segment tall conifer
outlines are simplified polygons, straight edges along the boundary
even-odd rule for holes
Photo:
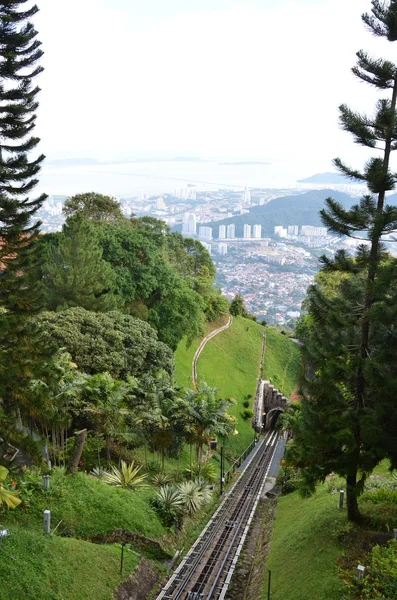
[[[395,400],[388,390],[392,388],[390,376],[396,366],[395,353],[388,353],[389,366],[380,364],[380,356],[387,356],[380,349],[392,339],[393,322],[385,324],[385,306],[390,304],[391,292],[396,283],[395,262],[390,260],[391,269],[387,265],[382,239],[384,235],[397,230],[397,208],[387,204],[386,193],[396,188],[397,176],[390,168],[391,153],[397,149],[397,64],[382,58],[374,58],[361,49],[357,54],[357,65],[352,69],[355,77],[382,92],[382,97],[377,101],[374,114],[369,116],[356,112],[345,105],[340,105],[340,121],[342,128],[351,133],[356,143],[376,151],[376,155],[369,159],[362,170],[351,168],[337,158],[334,163],[341,173],[353,180],[365,183],[370,193],[363,196],[358,204],[347,210],[330,198],[326,201],[327,208],[320,212],[324,223],[334,233],[367,241],[359,246],[355,259],[350,258],[341,250],[332,261],[323,256],[324,270],[344,272],[353,278],[350,284],[356,293],[338,303],[321,291],[321,286],[314,286],[309,295],[309,317],[317,331],[314,335],[305,335],[311,361],[317,372],[308,381],[309,398],[303,401],[303,417],[306,421],[300,431],[301,456],[315,444],[322,451],[307,454],[300,466],[306,465],[306,480],[310,483],[323,479],[332,469],[346,476],[349,519],[356,520],[360,518],[357,497],[367,474],[385,455],[393,460],[391,434],[386,435],[384,415],[397,413]],[[371,12],[362,15],[362,19],[370,32],[391,42],[397,41],[397,0],[382,1],[372,0]],[[346,285],[339,289],[340,294],[346,294]]]
[[[43,69],[38,63],[43,53],[34,27],[30,20],[38,11],[37,5],[24,9],[27,0],[6,0],[0,3],[0,264],[0,314],[1,370],[4,400],[9,400],[12,394],[10,384],[16,390],[23,371],[21,350],[27,338],[22,335],[24,318],[35,308],[35,291],[26,277],[29,264],[31,242],[38,233],[40,224],[33,218],[46,196],[42,195],[33,199],[29,196],[38,182],[37,177],[44,155],[29,159],[29,152],[35,149],[40,140],[32,134],[36,124],[37,95],[40,90],[33,82]]]

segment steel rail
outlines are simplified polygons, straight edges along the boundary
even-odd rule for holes
[[[186,578],[186,585],[202,559],[203,554],[207,551],[217,534],[229,519],[230,509],[236,501],[235,495],[241,486],[242,482],[242,475],[240,477],[232,488],[225,496],[224,500],[215,513],[178,568],[156,600],[161,600],[164,598],[176,600],[180,597],[179,591],[175,597],[171,595],[179,583],[180,576],[184,575],[185,571],[190,571],[191,575]],[[266,444],[268,439],[272,434],[268,434],[266,438],[256,446],[257,450],[247,465],[242,474],[244,475],[259,451],[262,444]],[[196,556],[190,564],[188,562],[192,554],[196,554]],[[198,549],[196,549],[201,543],[203,545]],[[185,588],[181,588],[182,593]]]
[[[201,592],[208,586],[208,575],[211,579],[214,569],[222,559],[221,564],[217,571],[207,599],[212,598],[221,578],[224,574],[224,569],[231,556],[233,549],[240,554],[242,546],[241,540],[245,540],[246,535],[266,479],[275,451],[271,450],[279,435],[275,432],[268,434],[266,438],[256,446],[256,451],[233,487],[225,496],[224,500],[176,571],[158,596],[156,600],[180,600],[187,591],[187,587],[194,577],[199,575],[187,597],[194,598],[202,598]],[[215,547],[201,568],[200,565],[203,561],[204,556],[211,550],[211,546]],[[226,579],[229,579],[230,569],[234,570],[235,562],[232,557],[232,563],[229,570],[226,574]],[[236,543],[240,538],[240,542],[236,549]],[[221,559],[223,551],[226,555]],[[224,580],[222,591],[226,584]]]

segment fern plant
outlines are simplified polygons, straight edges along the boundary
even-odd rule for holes
[[[123,459],[121,462],[121,470],[120,470],[114,466],[111,467],[112,471],[104,476],[103,479],[106,483],[126,489],[133,490],[140,488],[146,487],[145,480],[147,477],[147,473],[140,473],[142,466],[136,466],[133,460],[129,466]]]

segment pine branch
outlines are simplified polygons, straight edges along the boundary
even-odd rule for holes
[[[372,33],[376,36],[387,38],[388,41],[392,42],[397,40],[397,0],[391,0],[390,3],[380,2],[380,0],[372,0],[372,7],[371,11],[373,15],[366,13],[362,14],[362,19],[371,33]]]
[[[370,57],[370,55],[362,50],[360,50],[356,55],[358,59],[356,66],[352,68],[352,72],[361,80],[380,89],[392,89],[394,84],[394,79],[397,68],[395,64],[389,61],[382,59],[374,59]]]

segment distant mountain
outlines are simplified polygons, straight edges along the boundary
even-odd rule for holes
[[[307,178],[301,179],[297,181],[300,183],[310,183],[331,184],[351,184],[352,182],[351,180],[344,176],[334,172],[328,173],[319,173]]]
[[[253,207],[248,213],[234,217],[210,223],[202,224],[215,228],[215,234],[219,225],[223,225],[235,224],[237,237],[242,237],[244,224],[258,224],[262,225],[262,235],[268,236],[273,234],[275,226],[280,225],[286,226],[289,225],[304,225],[323,226],[318,212],[324,207],[324,202],[326,198],[331,197],[335,200],[341,203],[343,207],[349,208],[358,201],[344,193],[333,190],[326,190],[314,190],[303,194],[287,196],[274,199],[265,205]]]
[[[237,161],[235,162],[222,162],[218,163],[220,165],[224,166],[224,165],[228,166],[245,165],[250,165],[248,166],[255,165],[271,165],[271,163],[270,162],[262,161]]]

